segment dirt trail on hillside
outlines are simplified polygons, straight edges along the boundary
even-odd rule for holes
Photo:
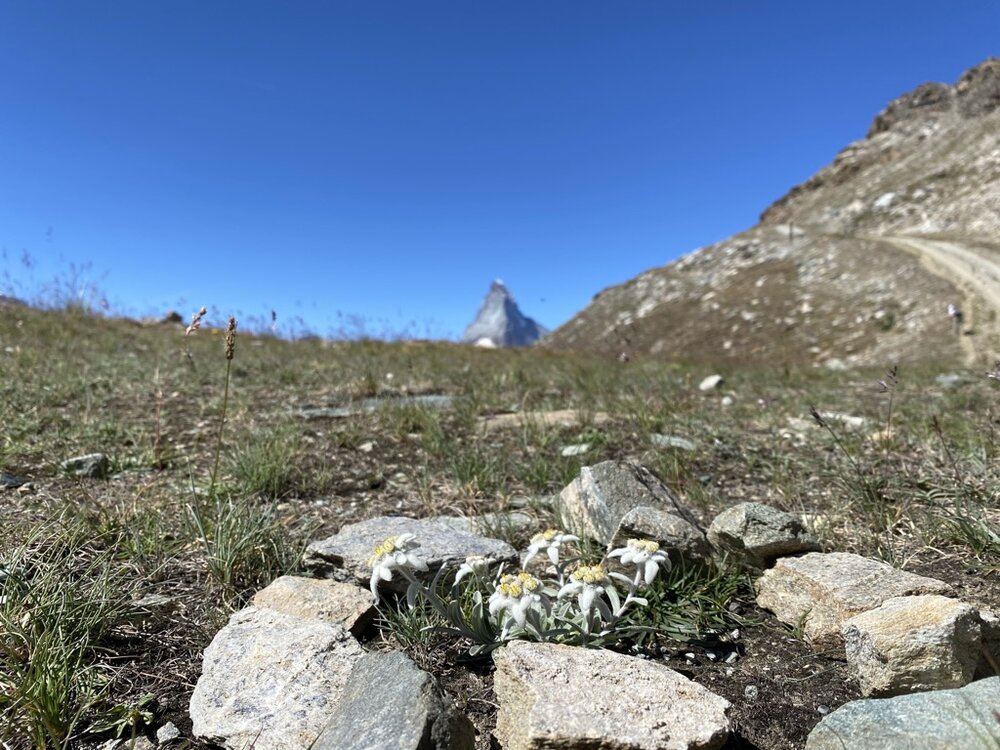
[[[917,256],[929,271],[955,285],[964,298],[956,301],[964,312],[964,328],[967,335],[963,335],[961,343],[968,364],[974,366],[991,365],[1000,352],[1000,253],[986,248],[964,243],[906,236],[872,237],[870,239],[887,243]],[[934,300],[933,304],[941,305],[943,317],[947,300]]]

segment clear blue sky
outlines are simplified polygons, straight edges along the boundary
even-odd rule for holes
[[[872,118],[889,100],[927,80],[953,82],[967,68],[1000,51],[1000,4],[994,0],[938,2],[591,2],[587,0],[276,2],[45,2],[5,0],[0,9],[0,244],[7,252],[6,273],[24,287],[87,264],[116,309],[145,314],[178,307],[186,315],[202,304],[255,316],[275,309],[284,323],[297,316],[321,335],[341,325],[337,313],[363,316],[375,332],[385,327],[455,337],[470,322],[494,277],[504,278],[526,313],[552,328],[564,322],[603,288],[753,225],[762,209],[866,132]],[[17,261],[25,250],[36,262],[30,274]]]

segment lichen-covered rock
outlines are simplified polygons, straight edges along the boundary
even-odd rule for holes
[[[475,731],[468,719],[456,711],[444,697],[434,678],[420,669],[404,654],[398,652],[370,653],[357,663],[328,723],[310,750],[473,750]]]
[[[495,653],[496,669],[494,687],[499,707],[495,736],[505,750],[540,750],[544,748],[586,748],[592,750],[710,750],[721,747],[729,736],[728,702],[697,683],[660,664],[607,651],[587,649],[555,644],[513,641]]]
[[[940,595],[893,597],[878,607],[848,619],[842,629],[849,668],[856,677],[865,696],[890,696],[922,691],[961,687],[971,681],[979,656],[981,641],[979,614],[971,605]]]
[[[339,624],[299,618],[272,610],[250,606],[237,612],[219,632],[205,651],[202,672],[191,699],[190,710],[194,736],[233,750],[252,747],[256,750],[307,750],[328,722],[351,671],[364,652],[350,632]]]
[[[820,547],[816,539],[796,516],[761,503],[745,502],[724,510],[713,520],[707,532],[708,541],[719,551],[728,553],[757,568],[770,567],[778,557],[809,551],[818,551]]]
[[[943,582],[899,570],[879,561],[848,553],[814,553],[795,557],[781,558],[755,582],[758,606],[773,612],[779,620],[793,627],[800,628],[807,639],[815,646],[842,646],[841,626],[846,619],[879,606],[886,600],[894,597],[923,594],[948,594],[951,588]]]

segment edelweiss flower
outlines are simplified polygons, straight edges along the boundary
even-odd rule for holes
[[[669,570],[671,564],[666,554],[662,551],[657,543],[651,540],[641,539],[628,539],[627,546],[609,552],[608,557],[620,557],[623,564],[628,565],[636,565],[641,573],[646,585],[650,585],[655,578],[661,566]]]
[[[617,601],[617,593],[605,569],[600,564],[591,566],[581,566],[571,573],[570,582],[561,588],[558,594],[559,598],[570,595],[576,595],[579,607],[584,616],[585,621],[589,621],[589,616],[597,598],[600,594],[613,595]]]
[[[562,533],[555,529],[549,529],[532,537],[524,562],[526,564],[541,552],[546,551],[549,558],[553,565],[559,565],[560,546],[565,543],[579,540],[578,536]]]
[[[484,556],[478,555],[467,556],[464,563],[461,564],[456,574],[454,583],[457,585],[463,577],[471,574],[477,577],[481,576],[488,572],[489,568],[489,562]]]
[[[420,546],[413,534],[406,533],[390,537],[375,547],[369,563],[372,567],[372,573],[370,581],[370,588],[377,602],[378,599],[378,586],[379,580],[390,581],[395,570],[402,569],[426,571],[428,566],[412,551]]]
[[[502,577],[494,592],[489,599],[489,611],[491,615],[495,615],[499,612],[505,612],[501,638],[506,637],[509,628],[511,619],[519,626],[525,626],[528,611],[533,607],[544,604],[541,593],[542,585],[538,579],[525,572],[515,574],[506,574]]]

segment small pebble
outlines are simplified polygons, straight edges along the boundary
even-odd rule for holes
[[[759,691],[758,687],[755,685],[747,685],[744,690],[744,696],[750,699],[754,699],[758,697]]]

